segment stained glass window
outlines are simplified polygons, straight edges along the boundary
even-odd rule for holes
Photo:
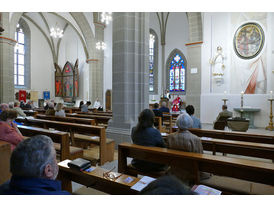
[[[17,42],[16,46],[14,48],[14,85],[17,86],[25,86],[25,45],[25,38],[23,30],[18,23],[17,26],[15,34],[15,39]]]
[[[155,36],[152,34],[150,34],[149,47],[149,92],[153,92],[154,90],[154,67],[155,59],[154,61],[155,52],[154,54],[155,50]]]
[[[176,53],[173,58],[170,64],[169,75],[170,84],[169,86],[170,92],[181,92],[185,91],[185,70],[184,61],[180,54]]]

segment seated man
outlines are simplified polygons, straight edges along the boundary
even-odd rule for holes
[[[70,194],[66,191],[62,191],[60,182],[55,180],[57,176],[58,172],[58,167],[56,159],[56,152],[54,148],[52,140],[48,137],[43,135],[38,135],[27,139],[19,143],[13,152],[11,156],[10,165],[10,169],[12,176],[10,181],[0,186],[0,194],[7,195],[65,195]]]
[[[232,117],[232,112],[228,111],[227,109],[227,105],[223,105],[222,108],[222,113],[221,111],[216,119],[216,121],[218,121],[222,118],[225,117],[230,118],[228,117]]]
[[[200,120],[196,117],[194,116],[194,112],[195,110],[193,106],[192,105],[188,105],[186,108],[186,112],[189,114],[193,121],[193,125],[192,128],[197,128],[201,129],[201,125]]]
[[[162,121],[162,125],[163,123],[163,115],[161,111],[159,109],[159,104],[157,103],[155,103],[153,107],[154,107],[152,111],[153,111],[155,116],[160,117],[161,117]],[[159,126],[158,125],[158,122],[157,125],[154,123],[154,126]]]
[[[15,103],[14,101],[14,109],[13,110],[17,111],[18,115],[18,116],[25,117],[26,117],[26,115],[20,107],[20,103],[16,101]]]
[[[162,107],[158,110],[161,111],[163,114],[164,112],[169,113],[170,112],[169,108],[166,106],[166,102],[164,100],[162,103]]]

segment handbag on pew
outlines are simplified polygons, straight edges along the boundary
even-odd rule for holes
[[[71,169],[76,169],[80,171],[86,170],[87,169],[91,167],[91,162],[88,160],[82,158],[79,158],[75,159],[68,163],[68,167],[73,168]]]

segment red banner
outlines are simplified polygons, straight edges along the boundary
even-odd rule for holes
[[[26,91],[24,90],[19,90],[19,103],[22,99],[26,104]]]

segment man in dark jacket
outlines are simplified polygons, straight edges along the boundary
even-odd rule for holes
[[[55,180],[57,176],[58,172],[58,167],[56,159],[56,152],[54,148],[52,140],[48,137],[43,135],[38,135],[27,139],[19,143],[13,152],[11,156],[10,165],[10,170],[12,174],[11,180],[0,187],[0,194],[7,195],[67,195],[70,193],[61,190],[61,183]]]
[[[154,107],[153,111],[155,115],[155,116],[160,117],[161,117],[162,123],[163,125],[163,114],[159,109],[159,104],[157,103],[155,103],[153,107]],[[158,126],[158,122],[157,124],[155,123],[154,123],[154,126]]]

